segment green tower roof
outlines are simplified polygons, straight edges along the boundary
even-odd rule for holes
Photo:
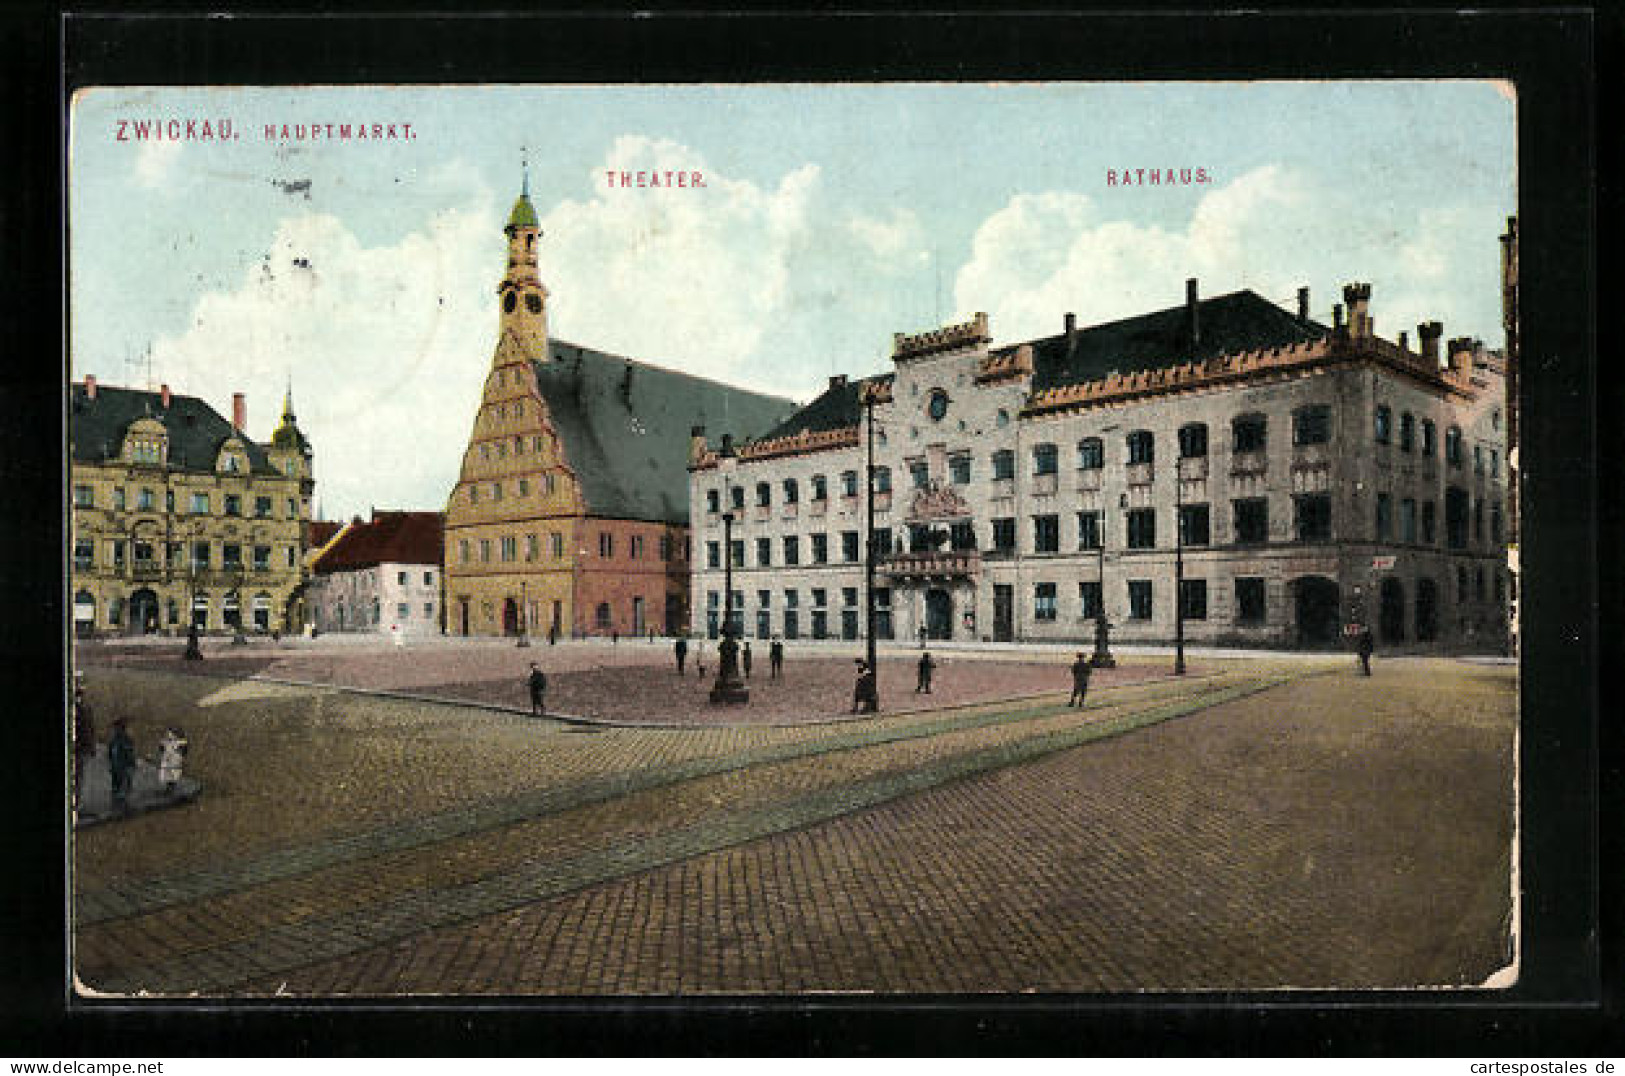
[[[518,228],[539,228],[539,223],[534,208],[527,194],[521,194],[514,204],[507,227],[511,229]]]

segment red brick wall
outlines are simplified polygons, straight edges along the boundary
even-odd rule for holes
[[[586,518],[578,521],[579,550],[575,629],[582,634],[600,636],[635,634],[634,598],[642,597],[644,614],[643,632],[666,633],[667,596],[677,597],[679,624],[686,622],[689,564],[683,559],[687,528],[648,522]],[[660,557],[661,536],[670,538],[672,557],[668,562]],[[597,618],[598,606],[607,603],[611,616],[606,627]],[[603,535],[610,536],[610,555],[601,555]],[[641,539],[641,554],[634,555],[635,539]]]

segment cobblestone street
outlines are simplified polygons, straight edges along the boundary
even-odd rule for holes
[[[569,724],[478,706],[232,678],[212,655],[204,676],[152,662],[90,663],[87,689],[103,721],[122,713],[143,753],[164,724],[184,723],[202,798],[187,806],[80,831],[74,839],[75,971],[87,991],[181,995],[468,993],[564,995],[869,991],[932,992],[1087,991],[1476,984],[1506,963],[1516,685],[1514,669],[1424,658],[1381,661],[1367,680],[1344,659],[1206,659],[1181,681],[1150,660],[1098,679],[1084,710],[1064,707],[1064,667],[961,656],[939,670],[939,681],[1041,682],[1050,693],[996,702],[948,693],[938,709],[835,722],[675,728]],[[353,681],[388,655],[328,656]],[[677,679],[665,662],[627,663],[639,677]],[[802,667],[837,669],[851,659],[832,654]]]

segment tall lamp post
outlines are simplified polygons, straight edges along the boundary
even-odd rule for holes
[[[1185,524],[1183,513],[1182,494],[1179,488],[1179,477],[1176,470],[1175,522],[1176,536],[1176,576],[1175,599],[1176,610],[1175,633],[1175,653],[1174,674],[1183,676],[1186,671],[1184,647],[1184,592],[1183,551]]]
[[[749,693],[738,672],[738,645],[734,622],[732,576],[733,559],[732,530],[734,516],[729,486],[733,470],[737,462],[731,434],[724,434],[718,456],[718,468],[723,477],[723,496],[727,507],[723,515],[724,531],[723,551],[725,575],[724,618],[722,627],[717,678],[710,694],[712,704],[742,704],[749,701]]]
[[[531,646],[528,637],[528,581],[521,579],[521,601],[517,618],[517,636],[516,647],[522,648]]]
[[[877,556],[875,530],[875,493],[876,467],[874,459],[874,420],[875,390],[873,384],[865,384],[862,389],[867,428],[866,487],[866,524],[867,534],[865,570],[866,660],[875,686],[873,702],[877,713],[879,709],[876,625],[875,580]]]
[[[1095,633],[1095,648],[1090,660],[1090,665],[1095,668],[1113,668],[1117,664],[1109,649],[1109,633],[1110,627],[1106,612],[1105,597],[1104,561],[1109,511],[1102,496],[1101,505],[1097,555],[1097,575],[1100,591]],[[1120,509],[1126,508],[1127,494],[1120,494],[1119,501]]]

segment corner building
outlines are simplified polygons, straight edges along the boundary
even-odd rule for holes
[[[695,453],[692,480],[696,549],[694,630],[716,635],[724,607],[724,556],[733,558],[736,625],[756,637],[860,639],[864,623],[866,398],[873,396],[877,637],[906,639],[1081,642],[1092,638],[1097,616],[1107,617],[1116,641],[1163,644],[1176,638],[1176,600],[1192,644],[1313,648],[1337,646],[1350,625],[1370,624],[1384,647],[1495,649],[1505,640],[1506,442],[1502,360],[1473,340],[1452,340],[1441,356],[1439,323],[1418,326],[1418,351],[1375,335],[1368,284],[1349,285],[1328,326],[1311,318],[1306,288],[1294,313],[1246,290],[1203,300],[1192,280],[1183,305],[1085,328],[1068,314],[1058,335],[995,348],[986,317],[894,340],[892,372],[859,381],[832,377],[828,390],[788,421],[731,453],[707,446]],[[733,548],[724,550],[721,514],[733,509]]]
[[[693,432],[710,424],[751,434],[765,432],[797,410],[794,401],[735,388],[665,368],[549,338],[546,289],[538,270],[539,224],[527,190],[518,197],[507,224],[507,270],[499,285],[499,337],[455,487],[446,502],[444,536],[445,628],[450,634],[604,636],[677,631],[688,618],[688,477],[686,469]]]

